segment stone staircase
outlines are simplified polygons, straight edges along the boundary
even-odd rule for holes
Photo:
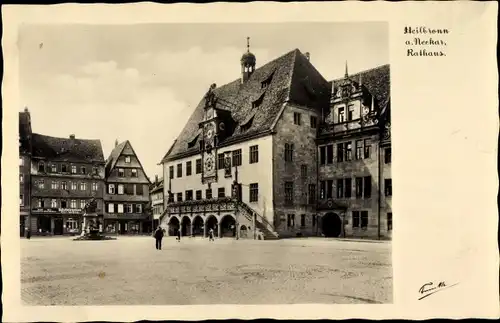
[[[256,239],[263,240],[274,240],[279,239],[279,234],[274,230],[274,226],[264,217],[254,210],[244,202],[238,201],[238,206],[240,211],[240,215],[242,215],[251,223],[253,223],[253,219],[255,216],[255,223],[257,231],[257,235]]]

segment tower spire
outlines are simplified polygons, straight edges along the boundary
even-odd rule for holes
[[[345,78],[348,78],[348,64],[346,59],[345,66]]]
[[[247,53],[251,52],[250,51],[249,49],[250,47],[250,42],[249,44],[250,38],[251,37],[247,37]]]

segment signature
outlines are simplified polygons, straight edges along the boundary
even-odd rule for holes
[[[453,285],[448,285],[443,281],[440,282],[436,284],[433,282],[429,282],[422,285],[419,290],[419,294],[423,295],[417,300],[421,300],[433,294],[448,288],[450,288],[457,285],[459,283],[451,284]]]

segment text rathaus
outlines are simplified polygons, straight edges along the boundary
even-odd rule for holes
[[[383,239],[391,238],[392,226],[391,198],[392,194],[390,120],[390,68],[387,64],[349,76],[346,62],[345,77],[328,82],[312,65],[309,53],[302,54],[297,48],[256,69],[256,58],[248,48],[241,58],[241,77],[220,87],[213,83],[194,111],[181,132],[161,161],[165,183],[165,210],[160,221],[170,234],[206,236],[211,228],[218,237],[229,237],[261,239],[302,236],[347,237]]]

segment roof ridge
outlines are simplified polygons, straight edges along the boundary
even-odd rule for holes
[[[391,66],[390,65],[389,63],[381,65],[372,68],[360,71],[356,73],[350,74],[349,73],[348,77],[356,76],[363,73],[367,73],[375,70],[380,69],[387,66]],[[340,77],[338,78],[332,79],[332,80],[328,82],[340,81],[346,77]]]
[[[88,141],[92,141],[99,142],[100,144],[101,140],[99,139],[88,139],[75,137],[74,139],[66,137],[59,137],[46,135],[34,132],[32,132],[32,135],[36,135],[42,137],[57,139],[64,140],[73,140]]]

